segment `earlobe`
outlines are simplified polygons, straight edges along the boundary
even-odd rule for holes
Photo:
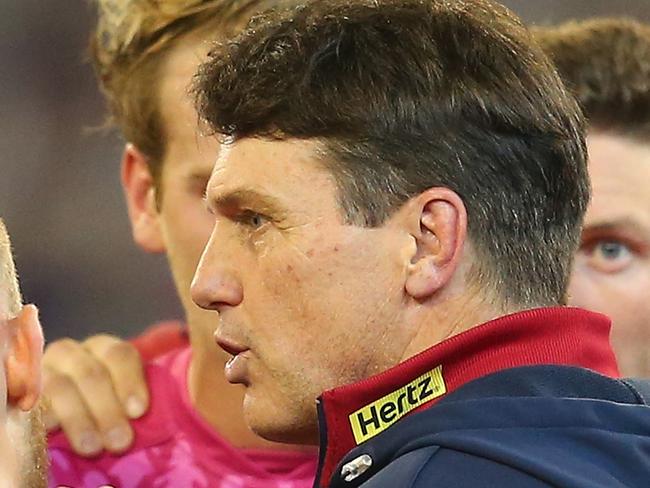
[[[24,411],[30,411],[39,399],[41,392],[41,366],[44,343],[42,329],[38,317],[38,309],[33,305],[26,305],[21,311],[18,316],[8,322],[9,330],[9,346],[5,361],[5,367],[7,379],[7,389],[8,403]]]
[[[412,257],[405,286],[405,290],[409,295],[418,300],[423,300],[433,295],[444,287],[451,279],[458,266],[460,253],[465,241],[467,222],[466,212],[463,202],[457,194],[446,188],[431,188],[417,197],[414,206],[413,221],[417,220],[417,228],[414,232],[416,243],[416,252]]]
[[[121,179],[125,194],[129,217],[131,222],[133,237],[137,244],[146,251],[152,253],[161,253],[165,251],[164,241],[162,236],[156,199],[156,188],[154,180],[148,165],[147,157],[132,144],[127,144],[123,154],[121,169]]]

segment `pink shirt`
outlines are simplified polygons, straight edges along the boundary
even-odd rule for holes
[[[74,454],[62,433],[54,434],[49,441],[49,451],[51,462],[49,487],[63,485],[75,488],[95,488],[107,484],[122,488],[311,488],[317,465],[316,453],[261,450],[247,450],[234,448],[205,422],[192,407],[188,396],[187,375],[191,354],[190,347],[185,347],[163,356],[147,367],[148,382],[151,392],[151,407],[146,415],[133,423],[136,439],[133,449],[120,456],[106,454],[94,459],[85,459]]]

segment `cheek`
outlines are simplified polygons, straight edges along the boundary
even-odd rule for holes
[[[257,276],[249,287],[245,288],[245,296],[256,297],[254,306],[261,317],[265,316],[281,328],[282,334],[275,334],[270,330],[274,342],[294,343],[292,347],[310,348],[306,342],[310,339],[309,331],[306,327],[315,314],[314,309],[318,303],[318,293],[317,288],[319,279],[315,276],[314,265],[299,251],[295,249],[280,252],[263,254],[257,261]]]
[[[650,266],[646,266],[644,270],[638,269],[636,273],[632,273],[628,276],[621,276],[617,282],[615,292],[610,293],[606,298],[604,309],[608,311],[613,321],[615,334],[619,336],[626,336],[638,340],[643,336],[645,345],[650,337],[650,325],[647,320],[650,315]]]
[[[328,329],[332,331],[334,327],[320,329],[317,325],[331,321],[345,310],[345,304],[341,300],[340,294],[349,280],[346,271],[349,267],[345,263],[339,247],[335,245],[319,246],[315,243],[303,247],[293,246],[284,246],[261,254],[257,261],[260,277],[260,282],[269,296],[269,300],[276,304],[282,304],[281,312],[306,334],[316,330],[325,334]]]
[[[643,317],[650,316],[650,269],[644,270],[637,268],[628,273],[623,273],[608,275],[592,272],[582,267],[578,262],[571,279],[569,291],[569,304],[606,314],[612,319],[613,327],[613,335],[618,337],[640,335],[650,336],[650,327],[642,325]]]
[[[601,301],[598,295],[599,292],[593,281],[593,279],[589,277],[588,272],[578,264],[574,268],[572,273],[568,291],[569,297],[569,305],[577,307],[580,307],[592,310]]]
[[[383,364],[383,330],[396,320],[391,312],[393,303],[388,303],[386,281],[391,278],[384,260],[364,254],[363,245],[330,245],[283,248],[267,254],[258,260],[260,295],[266,297],[257,304],[256,315],[269,325],[265,339],[273,346],[266,349],[267,354],[275,354],[292,362],[298,357],[310,357],[309,363],[299,365],[303,374],[324,389],[355,380],[366,375],[379,363]]]
[[[161,217],[164,243],[167,250],[167,256],[178,293],[182,301],[186,311],[197,309],[190,297],[190,286],[196,269],[204,248],[209,239],[213,224],[213,217],[207,212],[198,199],[178,199],[174,200],[170,199],[163,202]]]
[[[569,286],[569,305],[580,307],[610,315],[616,312],[618,308],[626,306],[620,302],[629,302],[629,295],[626,291],[628,279],[624,273],[607,274],[594,269],[589,263],[589,258],[582,253],[578,253],[575,260]]]
[[[209,239],[214,223],[214,218],[208,213],[200,199],[192,198],[184,198],[164,206],[161,216],[165,230],[165,239],[168,246],[176,255],[184,261],[190,263],[191,267],[195,268],[202,253]]]
[[[250,332],[259,336],[260,346],[262,341],[272,345],[266,348],[267,353],[296,355],[311,351],[310,358],[318,349],[318,343],[334,340],[336,328],[333,323],[337,314],[336,304],[332,298],[334,283],[334,270],[325,268],[325,263],[332,264],[332,257],[326,249],[313,246],[300,247],[283,242],[276,245],[267,241],[263,249],[256,257],[252,273],[247,273],[244,291],[247,312],[251,315],[252,326],[257,329]]]

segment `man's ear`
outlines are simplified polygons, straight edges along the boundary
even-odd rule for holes
[[[38,317],[38,309],[33,305],[25,305],[18,316],[8,322],[9,336],[7,353],[5,359],[5,368],[7,383],[7,391],[8,403],[24,411],[30,411],[39,399],[41,392],[41,365],[44,343],[42,329]]]
[[[149,168],[146,156],[132,144],[128,143],[125,147],[121,164],[121,179],[126,198],[129,217],[131,222],[133,238],[140,247],[149,253],[161,253],[165,251],[160,225],[158,209],[156,203],[156,190],[153,177]]]
[[[413,199],[409,208],[408,220],[411,233],[415,239],[415,253],[411,258],[405,286],[406,292],[415,299],[422,300],[431,296],[444,287],[451,279],[459,265],[461,251],[465,243],[467,228],[467,217],[465,205],[459,196],[449,188],[431,188]]]

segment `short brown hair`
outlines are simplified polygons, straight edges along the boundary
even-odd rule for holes
[[[469,217],[469,233],[478,255],[473,278],[487,290],[495,290],[504,304],[562,304],[589,194],[583,120],[574,99],[567,93],[551,64],[521,22],[504,7],[483,0],[354,0],[318,0],[282,13],[269,13],[256,18],[240,36],[214,50],[209,61],[201,68],[196,87],[199,112],[217,132],[233,140],[246,137],[313,138],[322,142],[326,163],[337,180],[342,208],[351,224],[379,226],[405,201],[432,186],[447,186],[463,198]]]
[[[591,126],[598,130],[605,130],[647,140],[650,136],[650,26],[634,20],[617,18],[602,18],[582,21],[573,21],[554,27],[534,29],[534,33],[544,49],[555,63],[562,78],[577,98]]]
[[[0,319],[5,318],[13,318],[19,313],[22,301],[18,281],[17,275],[13,258],[9,236],[3,221],[0,218],[0,292],[3,295],[2,300],[7,300],[7,312],[10,317],[0,317]]]
[[[90,42],[90,53],[113,121],[118,125],[126,139],[136,145],[147,157],[155,183],[159,183],[162,161],[166,150],[164,130],[160,113],[160,94],[158,90],[161,68],[170,51],[188,34],[205,30],[206,36],[221,37],[232,35],[256,10],[279,3],[271,0],[159,0],[154,2],[147,0],[95,0],[98,12],[98,21]]]

